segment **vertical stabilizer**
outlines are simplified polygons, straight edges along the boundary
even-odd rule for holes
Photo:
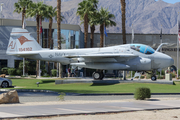
[[[6,53],[7,54],[16,54],[24,52],[27,53],[30,51],[37,51],[42,49],[40,45],[37,42],[30,34],[26,29],[18,28],[13,28],[11,34],[10,33],[10,38]]]

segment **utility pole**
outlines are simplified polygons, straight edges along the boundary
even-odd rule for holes
[[[2,15],[3,7],[4,3],[1,3],[1,11],[0,18],[4,17]]]

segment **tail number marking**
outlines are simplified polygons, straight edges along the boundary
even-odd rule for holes
[[[20,52],[25,51],[32,51],[32,47],[27,47],[29,48],[19,48],[19,50]]]

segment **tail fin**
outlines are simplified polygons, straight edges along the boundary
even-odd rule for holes
[[[13,28],[11,34],[10,33],[10,38],[6,53],[7,54],[12,55],[16,55],[24,53],[28,53],[27,54],[31,52],[29,51],[35,51],[40,50],[42,49],[40,45],[37,42],[30,34],[26,29],[18,28]]]

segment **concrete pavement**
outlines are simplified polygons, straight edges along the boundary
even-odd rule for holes
[[[43,105],[14,105],[0,106],[0,119],[10,118],[25,117],[40,117],[53,116],[66,115],[85,114],[107,113],[116,112],[125,112],[132,111],[149,110],[168,109],[179,109],[180,107],[180,100],[170,100],[168,101],[142,101],[122,102],[110,102],[96,103],[92,103],[72,104],[63,104]]]

